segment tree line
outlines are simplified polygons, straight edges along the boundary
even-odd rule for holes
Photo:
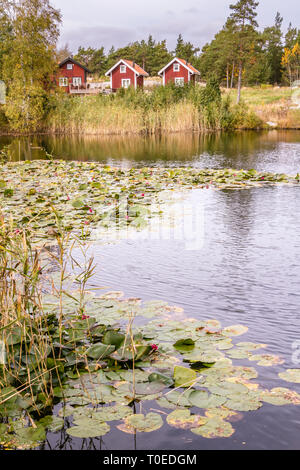
[[[228,87],[237,87],[239,102],[242,84],[247,85],[267,84],[290,85],[296,80],[300,80],[300,30],[290,25],[285,35],[282,30],[283,18],[277,13],[274,24],[261,31],[257,22],[257,8],[259,3],[254,0],[239,0],[230,6],[230,14],[221,30],[216,34],[212,41],[201,48],[187,41],[179,34],[175,49],[169,51],[166,40],[156,41],[151,34],[147,39],[134,42],[117,49],[113,47],[106,53],[104,47],[94,48],[80,47],[73,57],[85,65],[94,73],[101,76],[121,58],[133,60],[143,67],[151,76],[155,76],[162,67],[175,56],[182,58],[193,64],[200,72],[203,80],[214,78],[218,83]],[[50,0],[0,0],[0,79],[5,82],[7,89],[7,102],[5,106],[5,114],[15,129],[34,129],[53,105],[51,98],[58,91],[54,79],[59,62],[73,53],[67,47],[57,50],[61,21],[61,13],[51,5]]]
[[[300,71],[300,30],[290,24],[285,35],[282,29],[283,19],[280,13],[276,14],[273,25],[260,30],[256,19],[259,2],[252,0],[239,0],[236,4],[230,5],[231,13],[221,30],[216,34],[211,42],[206,44],[201,50],[198,46],[184,40],[180,33],[174,50],[168,50],[166,40],[156,41],[151,34],[145,39],[131,43],[126,46],[116,49],[112,47],[106,54],[104,48],[79,47],[74,58],[88,67],[91,71],[99,76],[103,76],[108,69],[121,58],[135,61],[145,69],[151,76],[155,76],[162,67],[175,56],[182,58],[190,62],[200,71],[202,78],[206,80],[213,75],[227,88],[240,87],[242,82],[249,86],[264,84],[291,85],[294,81],[299,79]],[[61,60],[72,54],[67,45],[58,51]]]

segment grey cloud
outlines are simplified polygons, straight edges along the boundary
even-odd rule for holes
[[[199,12],[198,8],[194,7],[191,7],[191,8],[184,10],[183,13],[188,14],[194,14],[199,13]]]
[[[83,27],[68,31],[64,31],[60,39],[60,44],[68,43],[71,50],[75,52],[79,46],[89,47],[87,46],[98,47],[104,46],[107,51],[113,44],[116,48],[124,46],[137,39],[135,30],[122,28],[105,26],[88,27]]]

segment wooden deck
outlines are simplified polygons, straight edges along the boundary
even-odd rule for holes
[[[95,95],[100,93],[101,91],[101,89],[94,88],[96,89],[88,88],[81,88],[77,89],[75,88],[71,88],[70,90],[70,94],[81,95]]]

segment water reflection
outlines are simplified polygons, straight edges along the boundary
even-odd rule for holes
[[[285,358],[285,365],[268,368],[257,367],[259,374],[258,382],[265,388],[284,386],[300,392],[300,384],[288,384],[280,381],[277,374],[280,370],[296,367],[292,362],[292,342],[299,339],[300,220],[299,187],[282,187],[278,186],[235,191],[199,191],[193,203],[205,205],[205,238],[203,248],[197,252],[185,251],[184,243],[173,240],[163,241],[126,241],[106,246],[93,246],[93,254],[98,264],[98,271],[93,281],[97,287],[106,285],[109,290],[124,290],[127,297],[141,297],[145,300],[162,299],[184,308],[188,316],[199,318],[216,318],[226,325],[242,323],[249,327],[249,331],[241,340],[269,344],[268,352]],[[37,137],[30,139],[1,139],[1,146],[11,143],[12,158],[16,160],[40,158],[45,155],[39,147],[44,146],[48,152],[65,159],[90,160],[125,165],[190,165],[202,167],[240,167],[283,172],[292,174],[300,171],[300,132],[283,132],[273,131],[210,135],[174,135],[157,138],[135,137]],[[143,433],[133,437],[113,428],[109,434],[100,439],[82,441],[68,436],[64,430],[60,435],[48,434],[45,449],[51,449],[159,449],[182,448],[187,449],[299,449],[300,419],[293,406],[275,407],[266,403],[260,411],[245,414],[242,421],[235,423],[236,432],[231,439],[203,440],[188,431],[173,429],[166,425],[149,437]],[[145,404],[144,412],[151,411],[155,403]],[[236,361],[240,366],[244,361]]]
[[[267,132],[256,132],[256,131],[199,135],[200,134],[173,134],[161,136],[77,136],[37,136],[25,138],[0,137],[0,146],[9,145],[11,160],[16,161],[46,158],[45,150],[56,157],[68,160],[93,161],[124,166],[162,165],[167,166],[180,165],[202,167],[212,167],[255,168],[261,170],[285,171],[289,168],[299,171],[300,165],[300,154],[299,150],[300,136],[300,131],[274,131]]]

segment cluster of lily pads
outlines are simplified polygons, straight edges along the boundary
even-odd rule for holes
[[[222,328],[217,320],[202,321],[185,317],[182,309],[161,301],[143,302],[138,299],[124,299],[121,292],[112,292],[98,297],[91,292],[86,306],[84,320],[70,314],[64,320],[63,337],[60,344],[54,327],[53,344],[61,363],[60,378],[53,382],[53,403],[38,402],[33,405],[28,391],[21,394],[13,385],[2,389],[0,399],[0,413],[2,420],[0,427],[0,442],[7,447],[27,448],[39,446],[49,432],[55,433],[65,429],[70,438],[88,439],[103,436],[114,427],[125,433],[148,432],[156,431],[164,425],[186,430],[204,438],[231,437],[235,431],[232,423],[243,418],[242,412],[258,410],[265,403],[279,406],[292,404],[300,406],[300,396],[297,392],[281,387],[266,390],[253,380],[259,376],[255,367],[234,364],[233,359],[247,358],[258,365],[270,366],[284,362],[278,357],[270,354],[255,354],[267,345],[248,342],[234,342],[234,339],[247,332],[246,326],[238,325]],[[278,373],[283,380],[300,383],[300,369]],[[44,305],[52,319],[58,308],[57,302],[47,295],[44,299]],[[16,348],[21,340],[20,331],[11,327],[11,342]],[[126,326],[128,319],[134,317],[139,325],[130,331]],[[155,402],[155,411],[142,412],[150,402]],[[37,364],[31,357],[23,367],[35,368]],[[53,348],[47,351],[50,369]],[[67,310],[72,311],[72,300],[69,296]]]
[[[234,338],[247,332],[247,328],[239,324],[223,328],[217,320],[202,321],[185,317],[183,310],[160,301],[143,302],[139,299],[124,299],[120,292],[108,293],[99,297],[92,293],[85,294],[84,311],[78,312],[78,291],[64,296],[62,317],[60,304],[56,296],[45,293],[42,298],[42,315],[37,315],[34,308],[28,317],[15,320],[0,331],[4,336],[10,363],[0,365],[0,444],[7,448],[36,448],[46,439],[47,433],[66,431],[70,438],[88,439],[105,435],[114,427],[123,432],[131,434],[156,431],[164,425],[187,430],[205,438],[230,437],[235,431],[232,424],[244,416],[240,413],[258,410],[265,403],[281,406],[287,404],[300,405],[300,395],[296,392],[282,387],[266,390],[253,381],[259,375],[253,364],[267,367],[284,363],[281,358],[265,352],[266,345],[247,342],[233,342]],[[92,228],[99,226],[109,227],[121,210],[123,198],[127,201],[126,215],[117,222],[140,229],[154,213],[148,208],[158,200],[162,191],[194,188],[237,189],[276,184],[299,184],[300,177],[246,170],[202,170],[189,168],[167,169],[162,168],[122,169],[91,163],[55,161],[4,163],[0,168],[0,197],[1,213],[9,223],[12,237],[17,238],[26,232],[34,239],[39,238],[46,239],[45,243],[59,232],[69,231],[88,235]],[[278,374],[283,381],[300,383],[300,369],[289,369]],[[235,365],[238,360],[249,361],[249,365]],[[155,409],[147,411],[150,403],[155,403]]]
[[[122,169],[89,162],[70,162],[55,160],[47,161],[30,161],[15,163],[6,163],[0,167],[0,207],[5,216],[13,217],[16,229],[27,227],[35,231],[37,236],[46,237],[53,235],[52,227],[60,220],[62,229],[68,231],[84,229],[86,234],[93,227],[100,225],[108,228],[112,222],[122,225],[130,225],[138,229],[144,227],[148,219],[154,215],[149,209],[163,190],[176,190],[186,188],[241,189],[256,186],[279,184],[299,184],[299,175],[292,177],[283,174],[276,174],[251,170],[178,168],[170,169],[162,168]],[[117,216],[126,198],[126,215],[121,217]]]

